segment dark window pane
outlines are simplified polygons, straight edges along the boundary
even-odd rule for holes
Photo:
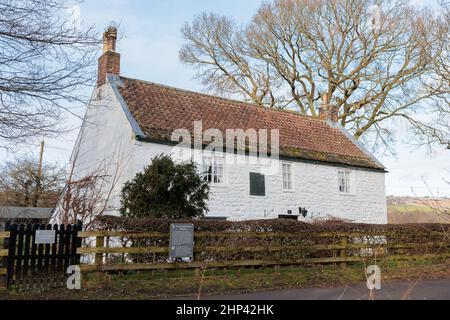
[[[255,196],[264,196],[266,195],[265,186],[265,176],[261,174],[257,173],[250,173],[250,195]]]
[[[208,166],[207,170],[206,175],[205,181],[212,182],[212,166]]]

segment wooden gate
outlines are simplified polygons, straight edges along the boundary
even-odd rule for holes
[[[81,238],[78,237],[78,233],[82,228],[81,221],[76,225],[10,225],[6,225],[6,232],[9,232],[9,237],[4,239],[4,248],[9,253],[3,259],[2,267],[6,268],[6,287],[9,288],[12,286],[25,289],[42,288],[55,288],[64,286],[67,278],[66,269],[72,265],[79,265],[81,256],[77,254],[77,248],[81,247]],[[38,230],[55,231],[54,242],[51,238],[48,244],[37,244],[36,234]],[[52,238],[52,232],[49,237]]]

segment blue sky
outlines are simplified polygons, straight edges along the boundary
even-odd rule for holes
[[[178,60],[178,52],[183,43],[180,30],[184,23],[203,11],[214,12],[232,16],[243,23],[250,19],[263,0],[226,0],[222,1],[190,0],[169,0],[133,1],[116,0],[108,1],[93,1],[88,0],[81,8],[82,19],[88,23],[95,23],[99,29],[103,29],[111,20],[119,24],[125,37],[119,45],[119,50],[123,53],[122,64],[124,74],[137,78],[153,81],[184,88],[201,90],[200,86],[192,80],[192,69],[181,66]]]
[[[193,77],[193,70],[180,64],[178,60],[178,52],[183,43],[180,30],[184,23],[203,11],[209,11],[232,16],[239,22],[244,23],[249,20],[263,1],[258,0],[129,0],[86,0],[80,7],[82,23],[88,25],[94,24],[100,33],[112,20],[118,24],[123,37],[117,48],[122,55],[122,74],[127,76],[192,90],[201,91],[202,87]],[[431,195],[423,181],[427,182],[434,194],[438,193],[442,196],[450,196],[450,187],[442,179],[450,180],[450,151],[442,151],[429,155],[422,149],[415,150],[404,142],[408,139],[403,130],[399,127],[397,148],[398,157],[376,155],[388,167],[387,184],[388,194],[405,195]],[[47,140],[47,146],[45,157],[47,161],[63,164],[67,162],[78,130],[74,130],[71,134],[64,134],[58,139]],[[38,153],[38,144],[22,148],[22,154],[34,156]],[[10,159],[17,155],[3,152],[0,157]],[[80,123],[79,119],[67,119],[76,128]],[[426,1],[416,0],[418,4]]]

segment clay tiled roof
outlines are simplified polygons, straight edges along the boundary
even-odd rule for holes
[[[321,120],[291,112],[268,109],[244,103],[193,92],[172,88],[156,84],[122,77],[123,86],[118,87],[120,93],[123,97],[132,115],[146,136],[153,141],[169,142],[172,132],[177,129],[188,129],[193,132],[193,121],[202,121],[204,130],[211,128],[219,129],[224,132],[228,129],[255,129],[280,130],[280,149],[281,156],[306,160],[348,165],[381,170],[385,170],[382,166],[349,139],[339,128],[335,128]]]

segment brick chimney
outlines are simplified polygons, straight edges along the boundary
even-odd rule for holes
[[[106,82],[107,74],[120,75],[120,54],[116,52],[117,28],[113,26],[109,26],[104,32],[103,41],[103,55],[99,58],[98,67],[98,74],[97,87],[103,86]]]
[[[330,99],[328,94],[324,94],[322,98],[322,103],[319,109],[319,118],[324,121],[328,120],[334,122],[334,123],[338,122],[339,118],[339,112],[338,108],[330,103]]]

